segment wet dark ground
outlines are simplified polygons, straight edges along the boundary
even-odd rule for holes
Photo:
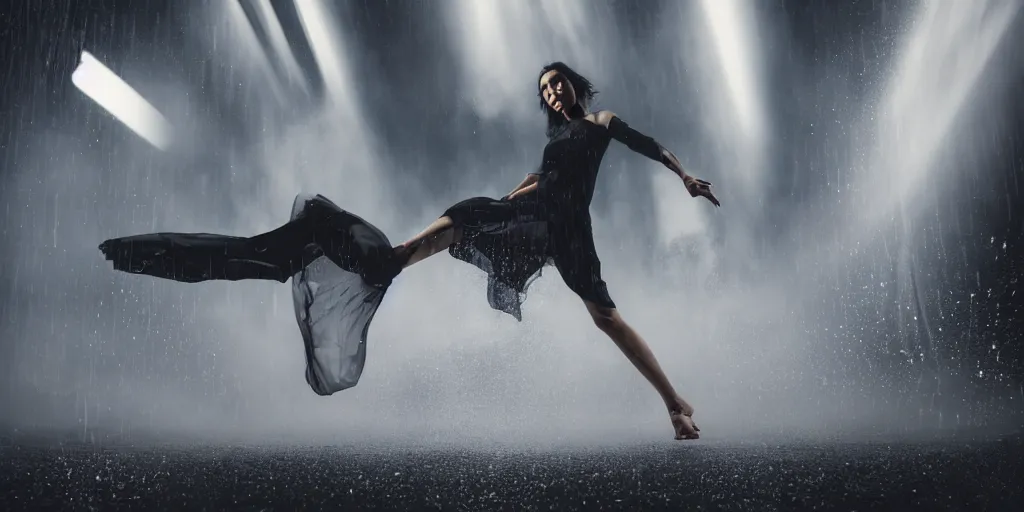
[[[0,510],[308,510],[760,510],[1019,510],[1024,463],[1021,459],[1023,444],[1019,438],[921,442],[725,444],[704,441],[612,449],[533,451],[498,450],[476,451],[385,448],[129,447],[102,449],[70,446],[10,445],[0,448]]]

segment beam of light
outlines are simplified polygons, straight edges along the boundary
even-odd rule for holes
[[[82,51],[80,63],[72,74],[72,83],[83,93],[137,134],[151,144],[161,150],[166,150],[171,146],[173,139],[172,127],[162,114],[129,85],[87,51]]]
[[[764,115],[754,68],[756,61],[752,37],[757,32],[750,5],[743,0],[702,0],[702,6],[722,69],[728,95],[734,109],[735,120],[745,138],[753,140],[760,140],[764,134]]]
[[[241,4],[242,0],[230,0],[221,4],[227,11],[229,25],[235,34],[237,40],[241,45],[244,59],[254,61],[260,71],[262,83],[271,89],[272,93],[281,104],[287,103],[288,99],[284,93],[268,56],[260,43],[255,31]]]
[[[727,236],[728,254],[739,259],[747,258],[745,249],[751,249],[752,230],[761,211],[757,206],[761,200],[769,145],[760,63],[764,60],[755,42],[758,32],[754,7],[744,0],[704,0],[681,12],[683,19],[676,23],[691,28],[685,32],[700,34],[696,39],[696,48],[689,47],[681,57],[680,67],[692,65],[689,59],[695,59],[700,71],[691,74],[690,79],[696,81],[696,90],[711,91],[700,100],[709,107],[704,121],[716,143],[712,160],[720,175],[705,176],[699,169],[691,169],[693,173],[716,183],[728,195],[722,198],[730,207],[722,211],[732,219]],[[704,205],[699,202],[682,203],[676,195],[656,192],[655,199],[659,212],[659,239],[662,244],[671,244],[676,238],[688,236],[705,230]]]
[[[897,266],[901,281],[908,281],[916,309],[915,319],[923,323],[922,346],[914,347],[908,337],[902,340],[904,353],[916,353],[934,369],[938,364],[928,331],[928,321],[920,299],[921,291],[915,275],[913,248],[914,242],[913,225],[915,190],[928,175],[937,176],[944,166],[935,160],[941,145],[950,144],[958,131],[954,123],[964,110],[972,105],[971,98],[998,46],[1020,7],[1019,2],[998,0],[987,2],[954,3],[933,0],[920,5],[914,29],[907,41],[885,94],[878,126],[878,147],[868,174],[886,172],[885,176],[874,176],[878,182],[889,181],[888,192],[881,197],[882,204],[870,210],[861,231],[871,231],[875,224],[887,216],[896,214],[900,231]]]
[[[756,196],[761,189],[767,144],[765,138],[763,101],[756,71],[756,64],[764,59],[758,59],[752,38],[757,32],[753,7],[745,0],[702,0],[701,7],[720,70],[715,76],[720,78],[713,90],[718,97],[713,102],[728,102],[729,106],[721,105],[725,120],[716,133],[720,140],[719,147],[732,152],[724,156],[730,160],[719,162],[729,170],[729,184],[744,205],[751,205],[761,198]],[[745,216],[756,215],[756,211],[745,211]]]
[[[831,269],[846,262],[851,253],[847,248],[867,241],[889,221],[900,217],[901,244],[910,242],[908,230],[918,212],[915,192],[924,179],[937,179],[949,165],[935,159],[941,148],[946,155],[971,142],[956,135],[968,136],[971,127],[958,126],[956,122],[974,102],[995,101],[985,95],[983,76],[985,72],[1004,72],[988,65],[1023,4],[1010,0],[994,0],[970,2],[951,2],[928,0],[919,4],[911,26],[894,61],[892,72],[877,101],[867,107],[855,134],[868,133],[871,141],[863,146],[856,140],[849,141],[858,159],[848,165],[853,176],[848,187],[826,195],[807,210],[815,213],[801,219],[794,227],[792,238],[804,240],[833,240],[822,252],[806,251],[799,254],[797,268]],[[837,217],[844,221],[837,225],[834,221]]]
[[[279,20],[269,0],[253,0],[255,16],[266,32],[269,42],[275,54],[280,61],[289,83],[296,85],[305,93],[309,93],[309,85],[298,63],[285,35]]]
[[[245,147],[228,148],[232,165],[247,170],[235,178],[243,184],[223,190],[222,201],[229,204],[230,217],[219,220],[222,232],[257,233],[275,229],[287,220],[292,201],[297,193],[322,193],[349,211],[359,213],[392,236],[398,226],[389,173],[381,171],[392,167],[389,153],[381,150],[378,135],[366,125],[362,99],[351,78],[358,73],[373,77],[373,70],[356,68],[357,60],[347,58],[343,25],[336,23],[333,10],[345,7],[318,0],[294,3],[323,79],[326,108],[287,110],[278,113],[256,108],[245,112],[245,122],[272,125],[274,129],[258,131]],[[301,377],[305,364],[290,305],[292,301],[290,286],[278,286],[253,294],[232,286],[223,288],[228,300],[211,300],[197,315],[204,327],[217,331],[222,366],[236,376],[245,396],[274,396],[265,406],[251,408],[254,429],[276,423],[276,418],[297,415],[309,420],[305,426],[322,433],[322,425],[341,426],[340,431],[353,430],[351,420],[361,417],[358,410],[374,410],[372,403],[360,409],[359,401],[341,407],[328,407],[313,399]],[[233,2],[211,2],[214,17],[210,22],[230,29],[214,34],[201,34],[226,61],[221,68],[233,67],[224,77],[230,86],[261,81],[267,68],[253,57],[270,45],[260,45],[252,34],[250,24],[263,23],[264,16],[240,8]],[[378,320],[372,329],[374,368],[388,367],[379,349],[387,343],[388,320]],[[298,89],[285,88],[285,93],[298,93]],[[250,282],[240,287],[262,286]],[[422,226],[406,226],[417,231]]]
[[[579,0],[549,1],[458,0],[448,3],[448,16],[453,27],[454,44],[461,57],[466,87],[466,97],[478,114],[487,119],[503,116],[522,117],[536,115],[531,109],[523,108],[524,100],[531,98],[533,91],[532,78],[544,64],[554,60],[564,61],[594,80],[601,81],[599,56],[602,52],[597,46],[584,41],[586,34],[597,30],[600,22],[592,13],[590,5]]]
[[[877,147],[872,157],[867,180],[876,183],[889,183],[888,192],[882,195],[882,202],[869,210],[872,214],[864,217],[867,230],[881,219],[892,215],[896,208],[911,195],[916,186],[941,163],[934,160],[942,144],[957,142],[950,138],[958,131],[954,123],[969,103],[972,93],[976,91],[987,66],[1021,6],[1021,2],[1001,0],[962,2],[931,0],[920,5],[916,23],[899,58],[898,64],[885,93],[877,126]]]
[[[324,82],[326,100],[333,106],[350,109],[355,109],[355,92],[349,70],[348,56],[344,50],[341,39],[331,21],[331,7],[324,2],[317,0],[295,0],[294,4],[301,23]]]
[[[317,154],[325,157],[321,165],[312,172],[283,174],[274,172],[272,178],[282,190],[302,191],[321,190],[336,190],[339,198],[354,205],[371,197],[377,197],[375,187],[383,194],[388,188],[379,172],[379,166],[386,166],[388,159],[377,151],[379,146],[376,134],[367,128],[366,116],[355,80],[357,63],[351,59],[343,28],[336,20],[338,6],[318,0],[294,0],[294,6],[323,82],[325,109],[319,117],[296,128],[300,131],[312,129],[320,132],[308,140],[293,145],[297,147],[313,143],[302,154]],[[336,165],[340,158],[346,161],[344,173],[323,173],[318,170]],[[344,133],[345,144],[339,143],[340,133]],[[297,180],[298,184],[290,185],[283,180]],[[326,151],[318,149],[317,144],[331,149]]]

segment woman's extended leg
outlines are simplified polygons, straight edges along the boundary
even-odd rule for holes
[[[697,439],[699,430],[692,420],[694,408],[679,396],[663,371],[653,353],[647,344],[640,336],[621,316],[616,309],[601,306],[586,300],[584,302],[596,326],[611,338],[619,348],[640,372],[655,388],[662,398],[668,410],[675,432],[676,439]]]
[[[396,248],[397,252],[408,254],[408,258],[404,262],[403,268],[407,267],[445,250],[451,245],[461,239],[462,231],[460,227],[454,225],[453,220],[448,216],[442,216],[431,224],[420,233]]]
[[[406,258],[403,268],[423,260],[446,249],[462,240],[465,229],[475,232],[491,232],[502,229],[517,219],[529,218],[536,222],[537,213],[536,203],[499,200],[486,197],[475,197],[461,201],[449,208],[437,219],[416,236],[395,248],[398,258]]]

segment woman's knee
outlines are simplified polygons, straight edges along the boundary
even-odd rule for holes
[[[447,226],[426,240],[426,244],[430,249],[431,255],[440,252],[446,249],[460,238],[462,233],[461,228],[456,226]]]
[[[605,332],[614,332],[622,329],[623,323],[621,317],[614,308],[597,305],[593,303],[587,302],[586,304],[589,312],[594,323],[599,329]]]

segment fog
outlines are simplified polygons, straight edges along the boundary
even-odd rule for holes
[[[178,283],[113,272],[95,247],[105,238],[157,231],[257,234],[284,223],[296,193],[319,193],[380,227],[396,244],[416,234],[454,202],[470,196],[502,196],[534,168],[545,140],[535,81],[542,65],[561,59],[592,80],[600,92],[594,108],[608,109],[675,152],[689,172],[714,183],[723,208],[690,197],[671,172],[613,142],[602,168],[592,212],[605,278],[622,314],[649,343],[679,392],[695,406],[704,438],[749,441],[783,433],[827,437],[1005,424],[1019,415],[1024,392],[998,355],[973,348],[1013,342],[1004,324],[986,322],[1007,282],[983,282],[975,268],[1006,250],[961,193],[969,181],[974,197],[997,194],[1007,185],[984,178],[1002,156],[995,145],[1008,130],[1013,84],[1021,82],[1019,3],[1011,2],[876,2],[873,7],[835,9],[741,2],[454,1],[369,7],[348,3],[231,0],[173,8],[154,32],[131,44],[64,33],[58,40],[67,70],[53,60],[55,86],[27,86],[25,105],[51,104],[47,109],[22,110],[8,145],[0,201],[5,209],[2,334],[6,366],[0,423],[81,436],[157,434],[166,438],[214,441],[601,444],[670,439],[672,432],[660,398],[600,331],[551,266],[531,288],[520,323],[487,307],[485,274],[443,253],[412,267],[395,280],[370,328],[366,369],[358,386],[326,398],[314,395],[304,381],[304,356],[287,285],[271,282]],[[134,88],[172,126],[173,142],[166,150],[152,145],[75,88],[70,78],[82,46]],[[115,33],[136,22],[122,13],[107,20]]]

